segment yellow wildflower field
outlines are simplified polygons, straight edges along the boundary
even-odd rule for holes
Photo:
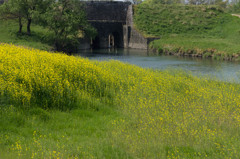
[[[195,77],[182,71],[161,71],[145,69],[132,65],[123,63],[118,61],[106,61],[102,62],[89,60],[84,58],[69,56],[59,53],[53,53],[6,44],[0,44],[0,95],[4,102],[20,109],[26,110],[36,107],[46,110],[56,110],[65,111],[77,109],[99,110],[107,105],[121,113],[121,117],[111,119],[108,129],[103,131],[108,133],[106,140],[113,148],[117,148],[126,153],[128,158],[240,158],[239,132],[240,122],[240,84],[221,82],[208,79]],[[69,154],[67,150],[62,151],[50,150],[46,153],[47,149],[41,148],[42,153],[39,158],[69,158],[81,158],[81,156]],[[21,154],[18,156],[24,156],[23,148],[20,141],[16,140],[11,150]],[[99,158],[100,153],[94,153],[88,152],[88,156],[92,158]],[[126,158],[113,153],[109,158]],[[33,157],[38,155],[32,152]],[[32,149],[30,145],[24,146]],[[3,142],[3,134],[0,139]],[[35,133],[32,137],[36,137]]]

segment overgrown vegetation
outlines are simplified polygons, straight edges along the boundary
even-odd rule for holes
[[[75,52],[77,51],[77,47],[79,43],[79,39],[85,37],[94,38],[96,34],[96,30],[87,22],[86,16],[84,8],[84,4],[80,2],[77,0],[72,0],[68,1],[66,0],[62,0],[51,4],[43,15],[39,14],[40,19],[41,23],[40,24],[52,31],[54,34],[54,44],[56,48],[57,51],[71,52]]]
[[[229,13],[240,14],[240,1],[236,0],[235,2],[233,1],[235,3],[230,4],[227,8],[227,10]]]
[[[212,57],[220,59],[237,60],[240,53],[240,35],[239,31],[240,22],[240,18],[234,17],[218,6],[206,5],[187,5],[175,4],[169,5],[157,4],[149,2],[145,2],[135,7],[135,22],[136,28],[142,32],[147,37],[160,37],[160,39],[152,43],[151,47],[161,53],[183,55],[207,57]]]
[[[1,99],[0,134],[0,156],[4,158],[82,158],[240,158],[239,147],[240,110],[239,105],[240,84],[221,82],[198,78],[179,71],[154,71],[115,61],[104,62],[92,61],[82,58],[72,57],[61,54],[57,54],[5,44],[0,44],[0,95]]]
[[[0,16],[5,19],[18,19],[19,27],[19,33],[22,33],[22,28],[23,26],[22,21],[24,18],[27,22],[27,34],[30,35],[31,33],[31,26],[34,15],[36,12],[39,13],[43,14],[46,12],[46,8],[52,3],[55,1],[51,0],[29,0],[31,1],[23,0],[9,0],[2,3],[4,4],[0,6]]]
[[[27,25],[27,30],[25,36],[27,35],[31,36],[31,25],[33,22],[37,25],[43,26],[51,31],[52,35],[51,40],[55,41],[51,44],[54,45],[56,51],[73,52],[77,52],[77,47],[79,43],[79,39],[82,38],[90,37],[94,38],[96,34],[96,30],[88,23],[86,17],[83,3],[77,0],[61,0],[57,1],[51,0],[33,0],[29,1],[23,0],[8,0],[3,3],[0,7],[0,19],[17,19],[19,28],[18,31],[18,35],[24,34],[22,30],[25,21]]]

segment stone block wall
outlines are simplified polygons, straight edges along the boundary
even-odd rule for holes
[[[89,2],[85,2],[86,6],[87,19],[90,21],[106,21],[121,22],[125,23],[126,22],[127,10],[129,5],[131,5],[131,3],[129,2],[125,2],[117,1],[119,2],[113,1],[87,1]]]
[[[117,1],[119,2],[109,1],[87,1],[89,2],[84,2],[88,21],[95,27],[98,32],[98,36],[94,39],[92,44],[93,48],[107,48],[112,46],[112,39],[114,39],[114,47],[121,48],[129,48],[144,49],[148,49],[148,44],[153,39],[146,38],[133,27],[133,5],[129,2],[123,2]]]

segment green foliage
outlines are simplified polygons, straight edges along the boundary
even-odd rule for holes
[[[239,15],[240,11],[240,2],[236,2],[238,3],[230,4],[227,9],[229,11],[227,12],[234,13],[238,13]]]
[[[83,3],[82,3],[77,0],[61,0],[54,3],[52,3],[52,5],[48,7],[47,11],[42,17],[42,21],[43,19],[42,25],[46,27],[50,30],[54,32],[55,46],[57,51],[62,51],[67,52],[76,51],[76,48],[74,48],[78,43],[78,38],[83,38],[84,36],[84,32],[88,33],[90,36],[94,37],[96,31],[87,23],[86,16],[83,7]]]
[[[22,33],[22,19],[24,15],[23,11],[21,9],[20,0],[15,1],[11,0],[8,0],[10,1],[4,3],[4,4],[0,6],[0,15],[1,19],[18,19],[19,27],[18,32],[21,33]]]
[[[19,18],[17,17],[22,16],[21,9],[20,11],[20,6],[18,2],[21,2],[18,0],[14,2],[17,2],[16,3],[15,7],[13,2],[15,1],[10,0],[7,2],[9,3],[5,3],[1,5],[0,6],[1,9],[0,10],[1,19],[2,18],[5,16],[6,17],[11,15],[15,17],[15,18]]]
[[[24,18],[27,22],[27,34],[31,35],[31,30],[30,28],[32,21],[33,16],[35,12],[44,12],[48,5],[52,3],[54,1],[52,0],[7,0],[1,7],[1,16],[5,18],[6,19],[17,18],[19,21],[19,33],[22,33],[22,19]]]
[[[77,0],[62,0],[58,1],[50,0],[9,0],[0,7],[0,11],[2,18],[7,19],[18,19],[19,27],[19,35],[23,34],[22,37],[26,36],[22,31],[23,24],[27,23],[27,35],[31,34],[30,25],[34,22],[43,26],[49,29],[51,34],[51,38],[48,37],[48,41],[52,41],[54,38],[54,44],[57,51],[72,52],[77,52],[77,46],[79,43],[79,39],[84,37],[93,38],[96,36],[96,30],[88,23],[87,23],[83,4]],[[41,34],[37,36],[42,36]],[[28,38],[31,39],[31,37]]]

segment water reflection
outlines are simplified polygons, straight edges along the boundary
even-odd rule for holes
[[[179,69],[192,72],[194,75],[203,76],[210,76],[211,78],[215,78],[226,81],[236,82],[240,82],[239,78],[240,76],[240,62],[219,61],[211,59],[205,59],[189,57],[167,56],[162,55],[158,57],[151,52],[147,52],[146,50],[128,49],[100,49],[98,50],[88,50],[84,51],[80,54],[76,54],[76,56],[81,56],[86,57],[90,59],[103,61],[112,60],[117,60],[128,63],[137,65],[141,67],[148,68],[165,70],[166,69]]]

